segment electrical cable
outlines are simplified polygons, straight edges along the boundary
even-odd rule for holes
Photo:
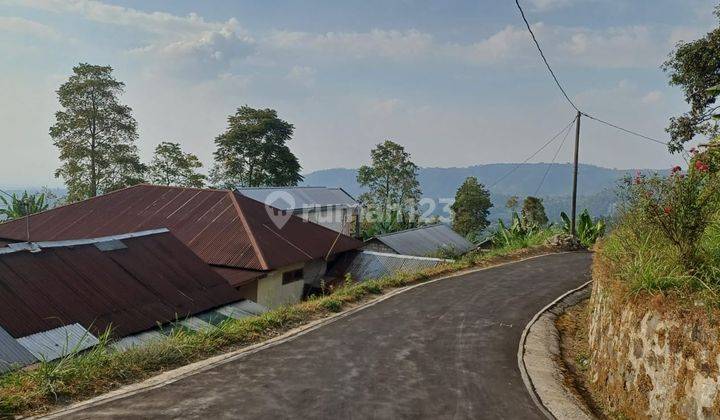
[[[577,118],[573,118],[570,123],[565,126],[553,136],[536,151],[522,162],[517,164],[509,171],[499,178],[492,184],[487,188],[489,189],[495,186],[510,175],[516,170],[520,167],[538,154],[543,150],[556,139],[564,132],[570,128]]]
[[[558,79],[545,56],[543,51],[526,17],[522,8],[519,3],[519,0],[514,0],[521,14],[523,20],[537,48],[544,63],[554,80],[556,84],[568,102],[576,111],[581,112],[579,108],[576,106],[560,83]]]
[[[544,63],[551,75],[555,83],[571,106],[579,113],[591,119],[622,131],[629,134],[651,141],[668,146],[668,143],[639,133],[635,131],[628,129],[590,115],[580,110],[571,99],[563,87],[549,63],[533,31],[518,0],[515,0],[516,5],[538,51]]]
[[[571,131],[571,126],[569,126],[566,131],[564,136],[560,144],[546,170],[536,190],[535,191],[534,196],[537,197],[539,192],[541,189],[547,177],[552,166],[555,162],[560,152],[566,141],[568,136]]]

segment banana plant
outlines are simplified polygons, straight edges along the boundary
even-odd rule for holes
[[[606,228],[606,224],[604,220],[600,219],[593,221],[587,209],[585,209],[580,215],[577,221],[576,228],[576,232],[578,239],[583,246],[588,247],[592,246],[597,240],[604,235]],[[561,217],[563,221],[563,228],[564,232],[570,234],[572,233],[571,220],[565,212],[561,212]]]
[[[15,193],[8,199],[0,195],[0,216],[4,216],[8,220],[15,219],[47,210],[49,207],[45,193],[35,194],[29,194],[26,190],[19,198]]]
[[[498,220],[498,228],[493,237],[493,242],[497,245],[508,245],[516,241],[525,239],[530,236],[536,233],[540,230],[540,226],[534,223],[531,223],[523,219],[517,212],[513,212],[512,219],[510,226],[508,228],[502,220]]]

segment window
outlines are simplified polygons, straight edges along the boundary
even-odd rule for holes
[[[285,272],[283,273],[282,282],[283,285],[291,283],[298,281],[303,279],[304,274],[303,269],[297,269],[299,270],[294,270]]]

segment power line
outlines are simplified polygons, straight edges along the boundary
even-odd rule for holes
[[[546,142],[536,151],[522,162],[517,164],[509,171],[502,176],[489,186],[488,189],[492,188],[517,170],[521,166],[537,155],[556,139],[564,132],[569,129],[575,121],[575,117],[570,123],[565,126],[553,136]]]
[[[543,185],[547,177],[552,166],[556,160],[560,152],[566,141],[568,136],[571,131],[571,124],[566,130],[565,134],[560,144],[546,170],[534,194],[537,198],[539,192]]]
[[[545,56],[543,51],[526,17],[522,8],[519,3],[519,0],[515,0],[517,6],[521,14],[523,20],[537,48],[544,63],[554,80],[556,84],[568,102],[576,111],[580,112],[579,108],[576,106],[564,89],[559,81]]]
[[[665,142],[639,133],[619,126],[590,115],[582,111],[581,114],[592,120],[599,122],[627,133],[642,138],[661,144],[668,146],[668,142]]]
[[[532,29],[518,0],[515,0],[517,7],[537,49],[544,63],[551,75],[555,83],[562,93],[568,102],[576,111],[589,118],[596,121],[635,136],[651,141],[668,146],[668,142],[661,141],[629,129],[624,128],[619,126],[592,116],[580,110],[571,99],[559,81],[555,73],[551,67]]]

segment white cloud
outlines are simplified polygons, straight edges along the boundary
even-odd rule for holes
[[[8,17],[0,16],[0,33],[9,33],[32,36],[40,38],[56,39],[60,36],[53,28],[38,22],[18,17]]]
[[[307,66],[302,66],[294,65],[288,73],[285,78],[288,80],[298,83],[304,86],[309,87],[313,86],[315,82],[315,77],[316,71],[314,68]]]
[[[565,7],[573,3],[573,0],[529,0],[529,3],[533,6],[533,10],[538,11],[546,11],[560,8]]]
[[[664,98],[664,94],[660,91],[656,90],[653,90],[644,95],[641,99],[641,102],[645,104],[656,104],[662,102]]]
[[[77,15],[94,22],[131,27],[147,33],[149,37],[147,44],[129,51],[134,54],[147,54],[166,56],[172,59],[180,58],[203,61],[207,60],[224,61],[239,57],[244,57],[251,53],[254,41],[233,17],[224,22],[208,21],[193,12],[184,17],[162,12],[146,12],[93,0],[25,0],[19,3],[24,6],[59,13],[68,13]]]
[[[520,62],[528,64],[538,64],[538,58],[529,34],[524,27],[510,25],[484,39],[468,43],[451,43],[441,42],[432,35],[414,30],[406,31],[380,30],[376,29],[368,32],[333,32],[324,34],[278,31],[261,41],[265,53],[300,54],[309,54],[330,59],[363,59],[376,58],[398,60],[431,60],[442,61],[453,60],[478,65],[513,64]],[[551,26],[541,22],[532,25],[533,29],[553,63],[574,66],[590,66],[602,68],[628,68],[655,67],[662,61],[667,49],[663,40],[668,36],[644,26],[617,27],[599,30],[577,27]]]
[[[300,32],[276,31],[265,40],[266,45],[272,48],[286,50],[298,48],[328,55],[334,55],[338,54],[355,58],[361,58],[374,57],[397,58],[414,57],[428,54],[434,45],[432,36],[413,30],[407,31],[383,30],[375,29],[368,32],[361,33],[355,32],[330,32],[323,34],[316,34]]]

